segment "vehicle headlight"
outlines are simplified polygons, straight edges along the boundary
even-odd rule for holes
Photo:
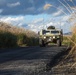
[[[56,37],[59,38],[59,36]]]
[[[46,37],[43,38],[46,39]]]
[[[55,36],[52,37],[55,38]]]

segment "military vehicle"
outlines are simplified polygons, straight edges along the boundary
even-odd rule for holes
[[[39,45],[42,46],[40,47],[45,46],[49,43],[56,43],[58,45],[56,46],[61,46],[62,44],[63,38],[63,34],[62,29],[57,29],[53,26],[50,26],[46,29],[48,30],[42,29],[39,33]]]

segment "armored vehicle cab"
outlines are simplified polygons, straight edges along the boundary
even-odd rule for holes
[[[52,29],[42,30],[39,32],[39,45],[42,46],[46,46],[46,44],[51,43],[56,43],[58,45],[56,46],[61,46],[62,45],[63,37],[63,33],[61,29],[54,29],[56,28]]]

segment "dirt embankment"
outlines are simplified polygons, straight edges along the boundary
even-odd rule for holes
[[[50,72],[51,74],[52,75],[52,74],[63,75],[63,74],[66,75],[75,75],[76,73],[76,57],[75,53],[71,53],[73,54],[71,56],[70,53],[72,52],[72,48],[70,47],[68,48],[64,51],[60,52],[55,56],[53,58],[46,66],[46,71]],[[75,52],[75,48],[74,51]]]

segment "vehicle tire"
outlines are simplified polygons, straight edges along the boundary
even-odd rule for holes
[[[58,47],[61,46],[61,40],[59,38],[57,41],[57,45]]]
[[[40,38],[39,43],[40,47],[45,47],[44,41],[41,39]]]

